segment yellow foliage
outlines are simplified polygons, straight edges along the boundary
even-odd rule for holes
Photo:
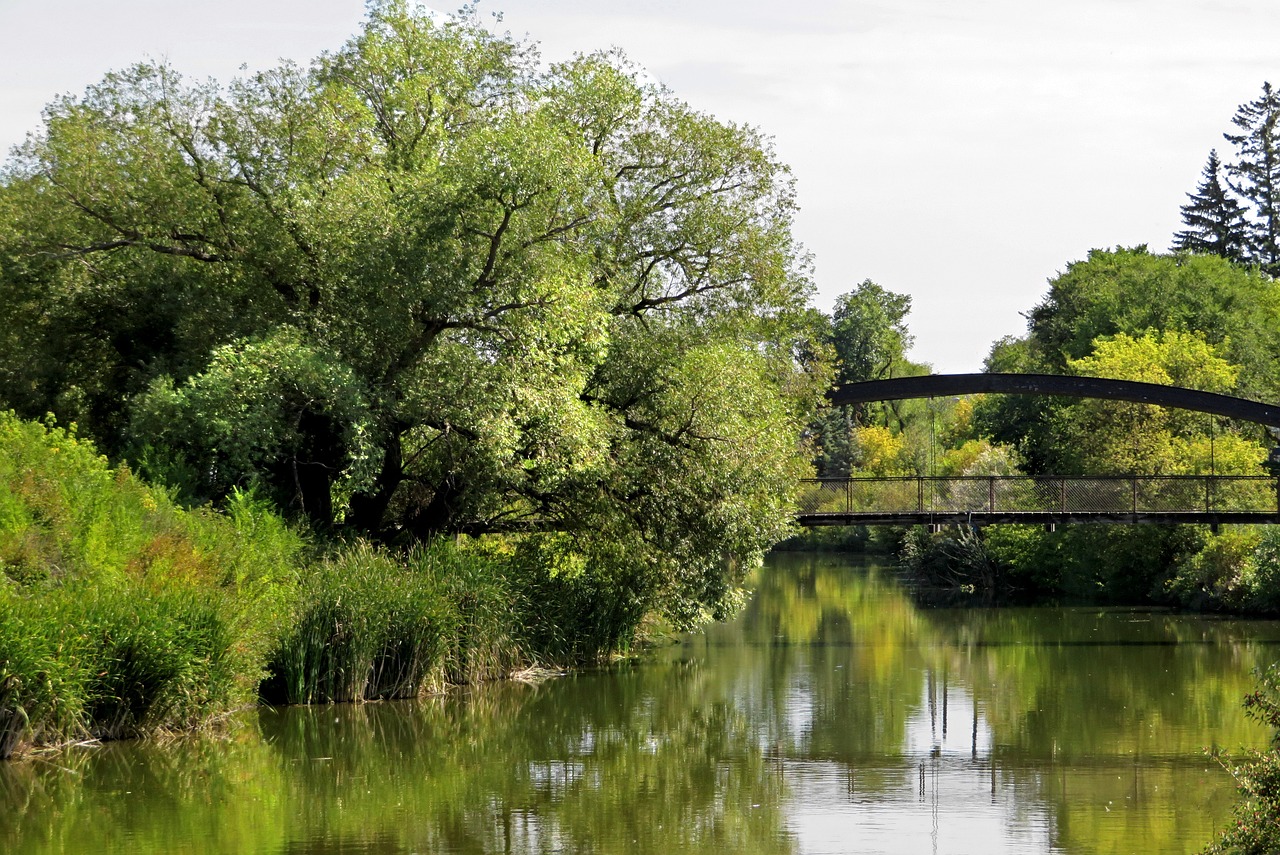
[[[864,474],[882,476],[910,474],[910,455],[904,438],[899,434],[892,433],[888,428],[880,426],[868,426],[854,428],[854,439],[860,455],[859,471]]]

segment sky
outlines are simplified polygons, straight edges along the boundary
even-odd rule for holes
[[[1223,136],[1238,105],[1256,97],[1267,79],[1280,85],[1280,2],[1262,0],[806,0],[798,7],[748,0],[481,0],[481,15],[503,14],[494,27],[539,42],[544,60],[555,61],[583,51],[617,47],[694,107],[726,120],[756,126],[769,135],[796,179],[799,206],[794,233],[814,258],[817,307],[829,311],[835,298],[867,279],[912,298],[913,358],[944,372],[978,371],[994,340],[1026,333],[1023,314],[1043,298],[1051,278],[1094,248],[1141,245],[1164,252],[1181,223],[1179,208],[1196,185],[1211,147],[1229,155]],[[339,48],[364,17],[364,0],[225,0],[199,4],[152,0],[0,0],[0,152],[39,128],[41,108],[58,94],[80,92],[107,72],[146,58],[167,60],[189,78],[227,80],[286,58],[305,63],[322,51]]]

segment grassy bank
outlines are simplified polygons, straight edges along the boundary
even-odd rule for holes
[[[71,432],[0,414],[0,759],[39,746],[190,728],[261,699],[274,703],[310,703],[411,697],[442,686],[493,678],[534,664],[555,665],[599,659],[627,645],[640,619],[624,592],[604,589],[587,574],[549,573],[536,538],[523,543],[438,541],[401,554],[362,543],[311,543],[250,495],[236,494],[223,512],[185,509],[123,468],[115,468]]]
[[[976,530],[952,526],[932,535],[920,527],[908,531],[900,555],[901,564],[917,582],[941,591],[950,590],[986,600],[1055,598],[1076,602],[1167,605],[1194,610],[1264,615],[1280,615],[1280,529],[1273,526],[1225,526],[1217,533],[1206,526],[1147,526],[1071,525],[1050,533],[1037,526],[1009,525]]]

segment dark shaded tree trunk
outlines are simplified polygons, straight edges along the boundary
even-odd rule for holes
[[[385,517],[395,492],[404,480],[402,434],[397,429],[385,444],[382,465],[371,490],[351,497],[346,523],[356,531],[374,540],[383,541],[388,539],[389,533],[385,526]]]

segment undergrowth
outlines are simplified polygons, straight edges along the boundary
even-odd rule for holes
[[[89,739],[114,739],[193,727],[260,699],[273,703],[311,703],[406,698],[443,687],[495,678],[530,665],[561,666],[599,660],[628,646],[644,614],[634,591],[580,561],[569,560],[554,538],[457,542],[441,539],[401,553],[362,542],[315,544],[283,522],[267,503],[246,492],[235,492],[222,510],[181,508],[166,491],[144,484],[124,466],[113,467],[72,430],[18,420],[12,413],[0,413],[0,759],[32,747]]]

